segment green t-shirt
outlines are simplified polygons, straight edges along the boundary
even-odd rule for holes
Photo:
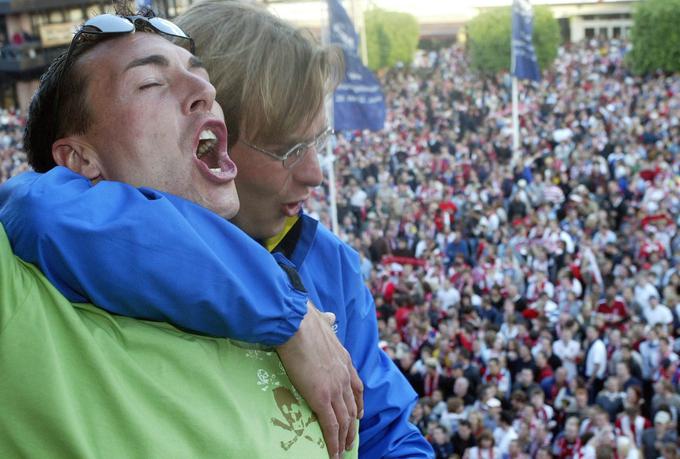
[[[328,458],[319,424],[306,403],[292,386],[275,352],[231,341],[188,334],[166,324],[113,316],[88,304],[71,304],[34,268],[13,256],[4,231],[0,225],[0,458],[268,458]],[[357,457],[357,441],[354,449],[347,457]]]

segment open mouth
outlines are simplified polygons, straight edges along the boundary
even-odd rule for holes
[[[223,123],[208,122],[203,125],[199,133],[195,148],[195,155],[201,170],[205,177],[211,180],[221,184],[232,181],[236,175],[236,166],[229,157],[226,148],[226,133]]]
[[[219,163],[219,144],[217,136],[211,129],[205,129],[200,132],[198,146],[196,152],[196,157],[201,161],[207,165],[211,172],[216,173],[222,172]]]

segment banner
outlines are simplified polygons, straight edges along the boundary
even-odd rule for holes
[[[512,53],[511,74],[519,79],[526,79],[539,81],[541,76],[532,41],[533,27],[533,15],[531,5],[529,0],[514,0],[512,8]]]
[[[374,131],[383,129],[386,111],[384,97],[381,86],[370,70],[363,65],[358,55],[358,36],[346,12],[338,0],[328,0],[330,16],[330,42],[340,46],[343,50],[346,67],[345,77],[336,90],[333,97],[334,109],[334,130],[345,130],[368,129]]]

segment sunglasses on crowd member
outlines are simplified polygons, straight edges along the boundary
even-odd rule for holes
[[[327,127],[325,130],[309,142],[299,143],[295,145],[282,154],[269,151],[243,140],[239,140],[244,144],[249,147],[274,159],[281,161],[284,168],[289,169],[300,163],[310,149],[314,149],[317,154],[323,151],[329,140],[335,133],[331,127]]]

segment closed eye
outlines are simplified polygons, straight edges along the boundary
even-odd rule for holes
[[[140,90],[145,90],[155,86],[161,86],[161,83],[157,82],[153,81],[155,82],[150,82],[142,85],[142,86],[139,87]]]

